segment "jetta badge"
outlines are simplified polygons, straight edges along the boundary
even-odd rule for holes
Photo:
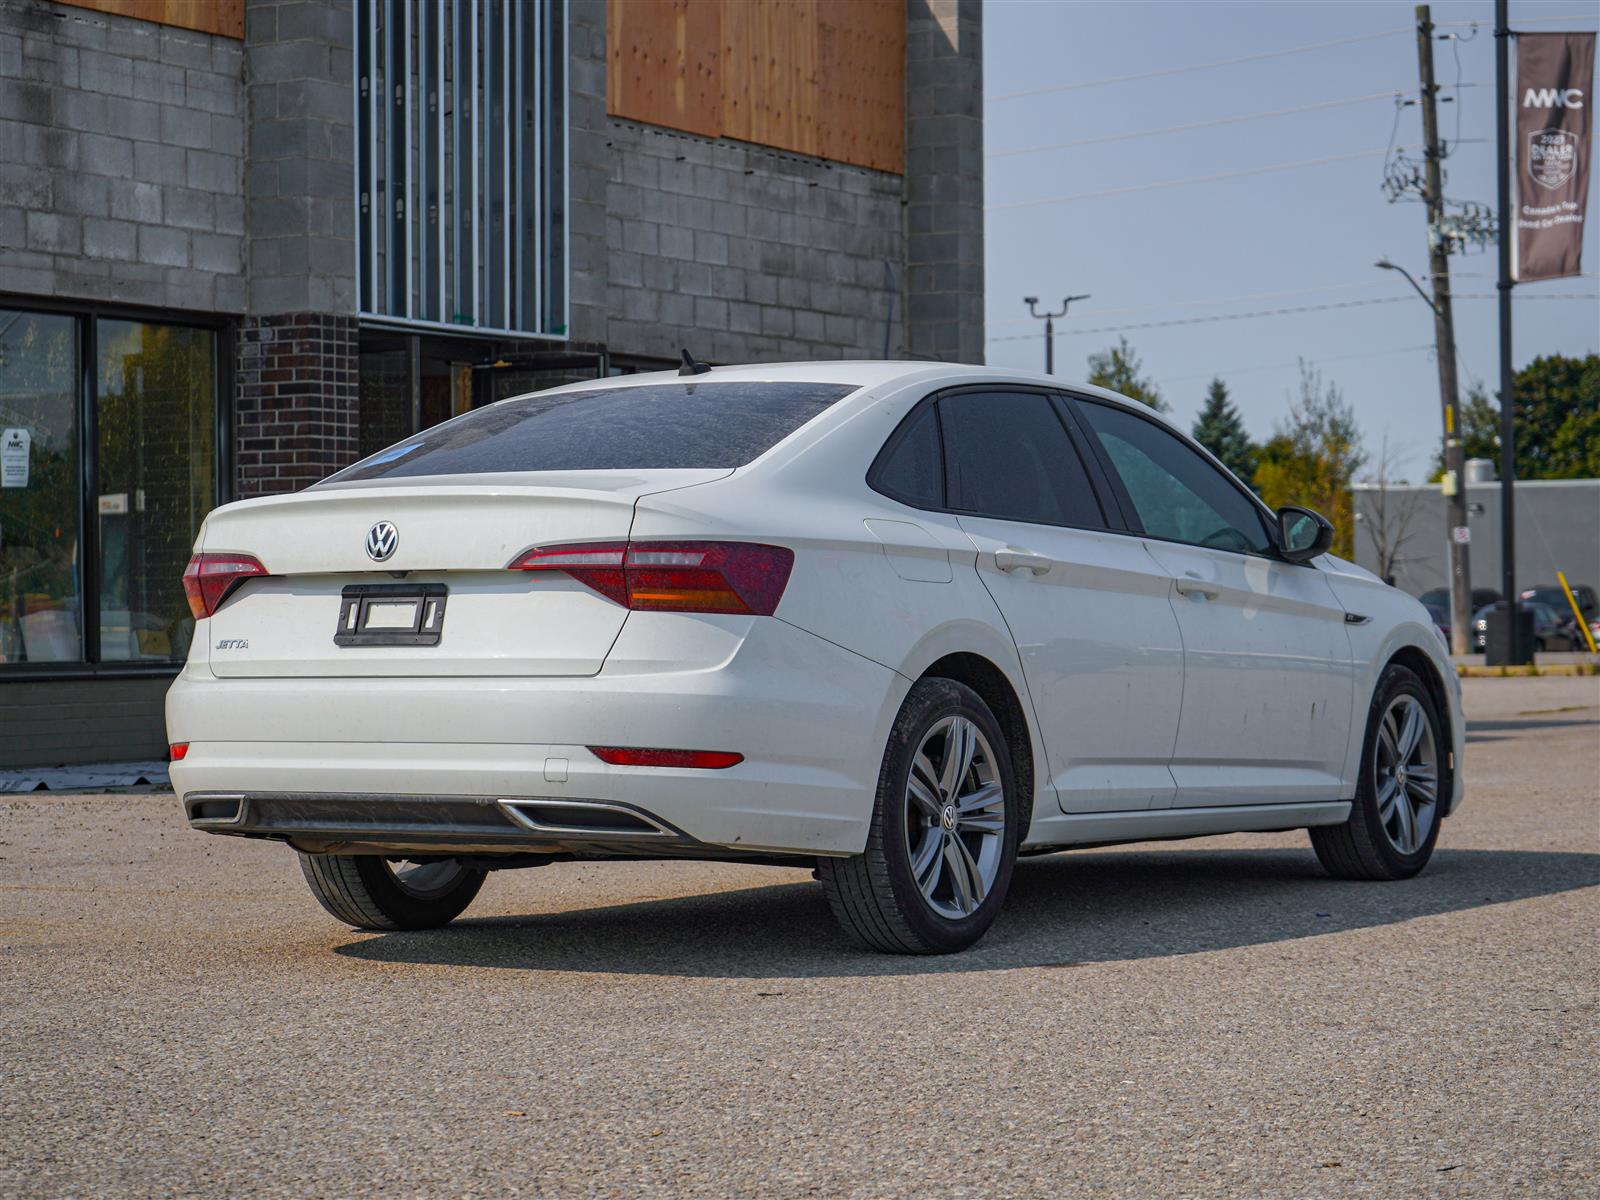
[[[398,546],[398,532],[394,524],[388,521],[380,521],[371,527],[366,537],[365,546],[367,555],[374,561],[383,562],[392,557]]]

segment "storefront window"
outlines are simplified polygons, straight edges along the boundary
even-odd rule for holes
[[[183,661],[187,653],[194,624],[180,583],[200,523],[215,499],[215,343],[211,331],[182,326],[102,319],[98,322],[97,422],[100,655],[103,661]]]
[[[81,661],[82,649],[78,561],[80,534],[78,355],[77,321],[73,317],[0,309],[0,663],[52,663]]]
[[[218,333],[203,327],[97,316],[93,311],[44,312],[0,307],[0,673],[99,664],[123,666],[174,664],[186,658],[194,627],[180,580],[201,521],[218,500]]]

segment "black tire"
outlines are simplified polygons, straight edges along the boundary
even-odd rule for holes
[[[976,692],[961,683],[941,678],[924,678],[912,686],[893,725],[880,773],[865,853],[850,858],[819,858],[817,871],[835,915],[846,933],[862,947],[888,953],[931,954],[956,952],[972,945],[985,933],[1003,906],[1015,863],[1025,809],[1015,781],[1009,747],[994,715]],[[957,918],[940,914],[914,878],[906,797],[913,760],[937,725],[951,717],[963,717],[977,727],[989,746],[989,770],[1002,787],[1002,829],[988,854],[997,855],[997,872],[981,900],[969,915]],[[917,826],[919,838],[939,832]]]
[[[1382,674],[1367,716],[1358,789],[1349,817],[1343,824],[1311,828],[1308,832],[1319,861],[1331,876],[1338,879],[1391,881],[1413,877],[1426,866],[1433,853],[1442,823],[1441,816],[1451,783],[1448,759],[1450,751],[1433,698],[1415,671],[1393,663]],[[1429,725],[1437,760],[1436,795],[1430,816],[1431,827],[1414,852],[1405,853],[1396,847],[1379,811],[1378,750],[1380,721],[1399,697],[1409,697],[1419,703]]]
[[[446,925],[468,907],[482,886],[486,872],[459,866],[448,878],[431,887],[409,887],[399,880],[384,857],[371,855],[316,855],[299,853],[300,864],[308,886],[322,907],[337,919],[357,929],[385,931],[429,929]]]

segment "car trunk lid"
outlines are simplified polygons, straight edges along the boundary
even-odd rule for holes
[[[212,672],[221,677],[306,677],[512,675],[588,675],[599,671],[628,611],[563,574],[510,571],[506,565],[528,547],[583,541],[627,539],[638,497],[724,477],[728,470],[572,472],[500,477],[448,477],[315,488],[290,496],[227,506],[210,515],[203,533],[203,551],[253,554],[269,575],[247,580],[221,604],[208,623],[207,652]],[[445,589],[436,644],[339,644],[335,635],[348,631],[347,588],[390,587],[391,612],[403,614],[406,597]],[[379,562],[368,553],[368,535],[383,522],[394,529],[394,546]]]

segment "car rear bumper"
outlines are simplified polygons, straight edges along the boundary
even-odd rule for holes
[[[189,812],[200,797],[242,797],[238,822],[192,821],[210,832],[284,837],[306,848],[456,846],[521,852],[547,846],[627,842],[655,854],[719,848],[736,853],[853,854],[863,849],[883,748],[909,681],[876,663],[776,619],[661,617],[643,622],[633,613],[605,668],[596,676],[544,678],[216,678],[197,672],[180,675],[166,699],[169,740],[188,743],[187,756],[171,765],[172,783]],[[745,759],[726,770],[612,766],[595,757],[590,745],[736,751]],[[516,819],[543,804],[638,813],[649,831],[623,830],[627,837],[582,826],[559,836]],[[681,633],[691,621],[708,665],[692,670],[653,670],[671,657],[649,648]]]

